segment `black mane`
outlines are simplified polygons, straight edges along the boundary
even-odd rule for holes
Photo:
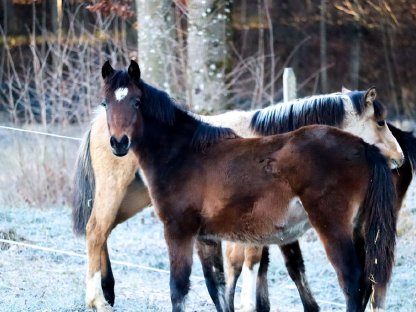
[[[338,93],[324,96],[316,96],[290,102],[286,104],[279,104],[263,109],[257,111],[253,116],[250,125],[251,129],[257,133],[263,135],[269,135],[288,132],[295,130],[303,126],[315,124],[321,124],[333,126],[339,126],[344,119],[345,111],[342,99],[342,94]]]
[[[147,84],[142,81],[142,89],[144,93],[143,101],[143,114],[155,119],[163,124],[167,124],[175,128],[188,128],[191,124],[194,131],[190,143],[191,148],[198,150],[203,150],[215,142],[227,139],[232,139],[238,137],[232,129],[228,128],[212,126],[202,121],[197,117],[176,104],[176,103],[167,93]]]
[[[193,133],[189,143],[191,148],[198,150],[202,150],[214,143],[221,140],[234,138],[238,137],[232,129],[212,126],[199,120],[196,116],[176,104],[176,103],[167,93],[152,86],[144,82],[143,80],[135,81],[130,78],[127,71],[119,70],[106,79],[106,90],[114,92],[118,88],[128,87],[131,84],[135,84],[143,93],[140,106],[143,116],[162,124],[171,127],[170,131],[174,131],[180,128],[186,129]]]
[[[195,131],[191,141],[191,145],[194,149],[198,150],[202,150],[206,149],[210,145],[218,141],[226,139],[233,139],[239,137],[232,129],[223,127],[218,127],[210,125],[204,122],[201,122]]]
[[[365,95],[366,91],[351,91],[346,93],[350,98],[353,104],[355,110],[360,116],[365,109],[366,102],[365,104]],[[385,114],[386,114],[384,106],[377,100],[376,99],[373,103],[374,111],[374,116],[378,119],[384,119]]]
[[[257,133],[263,135],[270,135],[292,131],[304,126],[315,124],[320,124],[332,126],[340,126],[345,116],[345,108],[342,98],[345,94],[338,93],[328,95],[314,96],[268,107],[257,111],[253,116],[250,125],[251,129]],[[351,91],[346,94],[351,99],[354,109],[358,115],[362,115],[365,109],[365,91]],[[384,107],[378,100],[373,101],[374,114],[377,119],[384,119],[385,111]]]

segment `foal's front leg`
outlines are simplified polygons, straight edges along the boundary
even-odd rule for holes
[[[170,231],[165,225],[165,239],[168,247],[170,263],[170,289],[172,308],[172,312],[181,312],[185,311],[185,300],[190,288],[190,277],[192,266],[192,256],[195,237],[191,235],[180,235],[175,231]]]
[[[197,239],[196,245],[199,258],[201,262],[207,288],[212,299],[215,305],[218,312],[227,311],[226,308],[225,297],[224,293],[225,289],[225,281],[224,274],[222,250],[221,245],[221,241],[216,241],[204,239]]]

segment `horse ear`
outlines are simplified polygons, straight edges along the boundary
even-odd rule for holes
[[[101,71],[103,79],[105,79],[111,75],[114,71],[114,70],[111,65],[109,61],[107,60],[102,67],[102,69]]]
[[[352,91],[348,89],[343,86],[342,85],[342,90],[340,91],[344,94],[345,94],[349,92],[350,92]]]
[[[366,92],[364,96],[365,102],[367,104],[372,104],[376,98],[377,95],[375,87],[370,87]]]
[[[128,73],[131,78],[136,80],[139,81],[140,79],[141,74],[139,66],[134,60],[131,60],[131,62],[128,68]]]

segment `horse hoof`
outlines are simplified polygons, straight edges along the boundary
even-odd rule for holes
[[[256,310],[256,309],[255,305],[250,303],[251,304],[241,304],[239,308],[236,310],[239,312],[255,312]]]
[[[108,303],[97,305],[93,303],[87,303],[87,307],[94,310],[94,311],[101,312],[113,312],[113,309]]]
[[[86,303],[87,308],[93,309],[94,311],[101,312],[113,312],[113,308],[112,307],[108,302],[101,300],[96,300],[92,299],[94,300],[87,300]]]

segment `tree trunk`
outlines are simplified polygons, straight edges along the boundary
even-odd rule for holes
[[[350,58],[350,77],[351,85],[346,87],[353,90],[358,90],[359,86],[360,69],[361,45],[361,37],[362,37],[360,25],[356,24],[352,26],[353,30],[352,35],[352,40]]]
[[[326,26],[326,0],[321,0],[320,17],[320,51],[321,71],[322,69],[321,78],[321,92],[323,93],[327,92],[328,88],[327,69],[326,70],[327,62],[327,49]]]
[[[224,105],[227,94],[225,79],[226,70],[229,63],[229,54],[227,46],[227,42],[230,11],[230,1],[226,0],[213,1],[215,0],[200,1],[194,0],[189,2],[188,47],[188,73],[187,78],[189,91],[188,94],[188,105],[197,110],[209,111],[216,110]]]
[[[399,111],[399,105],[396,90],[396,83],[394,77],[394,71],[390,53],[388,27],[387,25],[384,25],[382,30],[383,38],[383,49],[386,66],[387,71],[388,83],[390,91],[391,101],[394,106],[394,109],[397,114]]]
[[[180,75],[180,56],[178,52],[179,45],[176,27],[176,15],[175,11],[176,7],[172,0],[155,1],[141,0],[136,0],[137,19],[139,24],[138,39],[138,48],[139,62],[143,78],[147,81],[161,88],[174,97],[185,100],[183,79],[184,75]]]

